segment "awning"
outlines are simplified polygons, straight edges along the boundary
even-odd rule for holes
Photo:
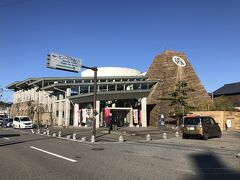
[[[114,100],[125,99],[133,99],[147,97],[150,92],[150,90],[133,90],[129,91],[115,91],[101,92],[97,92],[97,100],[102,101]],[[94,96],[94,94],[92,93],[86,93],[88,94],[83,94],[67,97],[74,103],[78,103],[93,102]]]

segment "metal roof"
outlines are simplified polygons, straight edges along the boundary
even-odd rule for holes
[[[147,90],[140,90],[122,91],[115,91],[97,92],[97,100],[103,101],[104,100],[109,100],[126,99],[131,99],[138,98],[147,97],[151,90],[149,89]],[[87,93],[85,94],[81,94],[73,96],[68,97],[71,101],[75,103],[92,102],[94,94],[92,93]]]
[[[6,86],[7,89],[14,89],[12,90],[18,89],[22,89],[30,87],[38,86],[42,88],[42,87],[47,86],[43,84],[46,83],[50,83],[54,84],[55,81],[59,81],[76,80],[74,81],[81,80],[93,80],[93,77],[43,77],[39,78],[29,78],[25,80],[21,81],[17,81]],[[140,79],[145,80],[149,77],[145,76],[124,76],[120,77],[118,76],[115,76],[111,77],[98,77],[97,80],[102,80],[107,79],[105,80],[121,79],[125,80],[130,79]],[[49,86],[50,84],[46,85]]]
[[[10,84],[7,86],[5,87],[8,89],[21,89],[30,85],[30,83],[39,79],[40,78],[30,78],[26,79],[22,81],[15,81],[15,82]]]
[[[95,84],[92,82],[88,83],[58,83],[49,85],[42,88],[40,89],[50,91],[54,90],[54,87],[63,88],[65,89],[69,87],[84,86],[92,86]],[[124,85],[131,84],[154,84],[158,82],[158,81],[149,80],[147,81],[129,81],[113,82],[97,82],[98,87],[99,86],[104,85],[122,85],[126,84]]]
[[[236,82],[238,83],[234,83],[226,84],[222,87],[213,92],[213,96],[229,95],[240,94],[240,82]]]

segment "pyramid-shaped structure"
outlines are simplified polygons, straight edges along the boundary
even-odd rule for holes
[[[158,126],[158,113],[164,114],[165,118],[168,118],[169,112],[173,109],[169,105],[169,101],[160,101],[158,97],[165,97],[174,91],[176,87],[176,82],[183,81],[187,82],[189,87],[196,91],[189,93],[189,104],[195,106],[201,102],[210,100],[210,98],[204,87],[198,77],[187,58],[183,52],[176,52],[167,50],[155,57],[147,72],[147,76],[148,76],[150,80],[158,80],[158,83],[154,87],[148,97],[147,103],[148,105],[148,117],[150,126]]]

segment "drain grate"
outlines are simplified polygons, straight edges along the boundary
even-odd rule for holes
[[[91,150],[97,151],[101,151],[105,149],[103,148],[92,148]]]

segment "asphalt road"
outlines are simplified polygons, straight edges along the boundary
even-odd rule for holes
[[[130,179],[137,180],[147,179],[145,180],[180,179],[188,180],[197,179],[232,179],[240,179],[240,158],[236,157],[240,150],[240,142],[239,133],[225,133],[221,139],[210,139],[206,141],[194,139],[190,139],[184,140],[175,138],[166,140],[153,141],[149,143],[145,142],[106,143],[94,144],[88,144],[59,139],[50,137],[31,134],[29,130],[22,130],[6,129],[0,128],[0,179],[7,180],[44,180],[48,179],[52,180],[93,179],[126,180]]]

